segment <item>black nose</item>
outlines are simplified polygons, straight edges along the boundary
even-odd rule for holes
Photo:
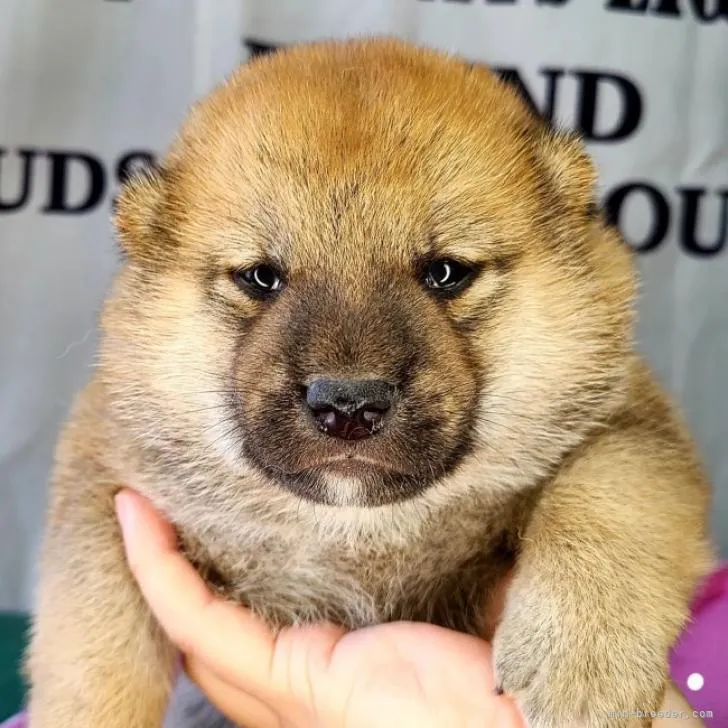
[[[318,426],[325,433],[338,438],[349,440],[362,439],[371,435],[381,428],[385,414],[391,408],[395,392],[395,388],[387,382],[378,380],[344,380],[316,379],[306,388],[306,403],[312,411]]]

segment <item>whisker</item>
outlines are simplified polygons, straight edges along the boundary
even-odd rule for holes
[[[235,429],[239,428],[239,422],[233,418],[224,418],[209,426],[204,428],[201,432],[206,433],[221,426],[230,425],[230,428],[213,440],[211,444],[215,444],[220,440],[230,435]]]
[[[179,411],[177,414],[182,415],[186,415],[193,414],[205,411],[220,409],[227,409],[228,407],[227,403],[216,403],[218,404],[211,405],[204,407],[198,408]]]
[[[215,445],[231,436],[238,428],[238,424],[237,421],[234,425],[217,437],[210,443],[210,447],[214,447]]]

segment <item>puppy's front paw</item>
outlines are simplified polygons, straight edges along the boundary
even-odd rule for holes
[[[494,637],[494,665],[497,683],[502,691],[516,698],[530,728],[620,728],[651,725],[651,714],[659,709],[666,683],[666,666],[658,635],[634,628],[636,622],[628,615],[611,612],[577,589],[569,597],[563,590],[551,591],[543,585],[524,583],[514,582],[501,623]]]

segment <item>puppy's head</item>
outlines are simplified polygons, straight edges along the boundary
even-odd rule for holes
[[[118,203],[117,226],[127,261],[106,315],[105,368],[118,412],[143,447],[156,447],[158,456],[191,463],[215,460],[229,468],[252,469],[298,495],[321,502],[368,506],[411,498],[452,477],[467,460],[535,478],[604,418],[621,394],[631,337],[632,266],[626,247],[594,212],[594,171],[577,140],[545,130],[512,91],[480,67],[389,39],[301,46],[251,62],[194,109],[158,173],[129,182]]]

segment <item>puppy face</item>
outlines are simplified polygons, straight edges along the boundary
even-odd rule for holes
[[[252,62],[194,109],[158,173],[129,183],[118,203],[117,226],[128,259],[105,315],[104,367],[117,414],[141,446],[172,466],[201,467],[204,463],[261,476],[301,497],[323,503],[370,506],[415,498],[454,477],[466,461],[537,476],[602,420],[620,394],[631,333],[632,262],[623,244],[592,214],[593,170],[577,142],[546,131],[511,92],[481,68],[393,41],[361,41],[300,47]]]

